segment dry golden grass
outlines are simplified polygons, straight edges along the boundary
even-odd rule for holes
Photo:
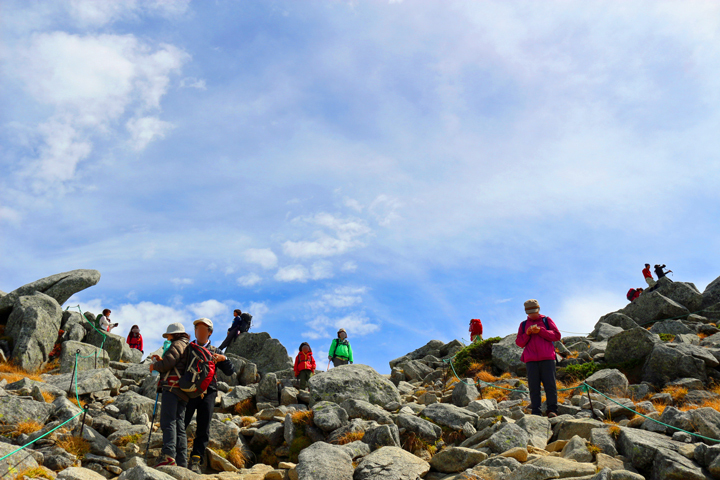
[[[476,374],[482,371],[489,371],[490,366],[488,361],[482,361],[480,362],[472,362],[466,371],[464,375],[465,377],[474,378]]]
[[[298,425],[302,424],[305,425],[311,425],[313,421],[314,416],[312,410],[307,410],[303,411],[298,411],[292,414],[291,417],[293,424]]]
[[[47,363],[35,372],[39,375],[44,374],[53,370],[60,367],[59,360],[60,359],[56,359],[52,361]]]
[[[240,447],[233,447],[230,451],[226,451],[221,449],[216,449],[214,450],[218,455],[227,460],[237,468],[239,469],[244,468],[248,461],[247,457]]]
[[[668,405],[663,402],[659,401],[654,401],[652,402],[655,407],[657,412],[658,412],[661,416],[665,409]]]
[[[710,336],[709,334],[701,332],[702,333],[697,333],[698,336],[701,340]]]
[[[685,397],[688,393],[688,389],[684,387],[674,386],[666,386],[662,391],[662,393],[666,393],[670,394],[672,398],[676,405],[681,405],[684,401]]]
[[[617,425],[617,422],[614,421],[610,419],[607,419],[603,420],[603,423],[610,425]]]
[[[127,445],[131,443],[139,443],[142,437],[142,434],[138,433],[135,434],[127,435],[120,438],[116,443],[117,446],[121,446],[122,447]]]
[[[56,398],[52,393],[45,391],[41,392],[41,393],[46,403],[52,403],[55,399]]]
[[[355,441],[362,440],[364,436],[365,431],[359,431],[355,432],[349,432],[341,436],[337,441],[337,445],[344,445]]]
[[[84,408],[87,403],[87,401],[81,399],[79,402],[75,396],[71,396],[70,398],[69,396],[69,401],[80,408]]]
[[[18,436],[22,434],[28,434],[36,432],[43,428],[43,424],[32,420],[29,421],[21,422],[16,425],[15,429],[14,436]]]
[[[508,372],[506,372],[502,374],[501,375],[499,378],[504,380],[511,379],[512,377],[512,375]]]
[[[612,425],[608,430],[609,434],[616,440],[618,439],[621,432],[622,431],[620,427],[616,425]]]
[[[575,394],[575,390],[563,390],[564,389],[577,387],[584,382],[580,381],[570,381],[564,382],[558,380],[557,385],[558,390],[562,390],[557,392],[558,398],[558,402],[562,403]]]
[[[414,395],[418,397],[422,395],[428,391],[425,389],[420,389],[415,392]]]
[[[256,412],[255,406],[252,399],[247,399],[243,401],[238,403],[234,407],[234,412],[239,415],[244,416],[250,416]]]
[[[597,454],[602,452],[601,448],[598,446],[592,443],[588,443],[587,446],[588,451],[594,456],[592,457],[596,457]]]
[[[42,381],[39,373],[35,372],[29,372],[11,363],[0,363],[0,380],[5,379],[8,383],[12,383],[24,379],[22,378],[27,378],[38,381]]]
[[[56,445],[62,448],[66,451],[74,455],[80,459],[84,458],[85,455],[90,452],[90,445],[88,441],[83,438],[68,435],[56,441]]]
[[[240,420],[241,423],[243,427],[246,427],[256,422],[257,422],[257,418],[256,418],[252,416],[242,416]]]
[[[487,399],[494,399],[499,402],[507,399],[509,392],[501,389],[495,388],[489,387],[491,388],[484,388],[482,394],[482,398]]]
[[[482,370],[477,373],[474,377],[475,380],[478,380],[489,383],[495,382],[499,380],[496,376],[492,375],[489,370]]]
[[[11,471],[7,472],[13,476],[8,477],[11,480],[22,480],[26,478],[36,479],[37,478],[43,478],[49,480],[53,480],[55,478],[50,470],[46,468],[41,466],[22,470],[15,474]]]

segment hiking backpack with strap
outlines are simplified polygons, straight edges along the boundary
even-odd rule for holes
[[[241,320],[239,330],[239,332],[244,333],[248,332],[251,327],[252,321],[252,315],[251,315],[247,313],[242,313],[241,316]]]
[[[628,301],[632,301],[634,296],[635,296],[636,290],[637,289],[631,288],[627,293],[626,297]]]
[[[541,317],[545,326],[546,330],[550,330],[546,315]],[[527,322],[527,320],[524,320],[522,324],[522,331],[525,332],[526,330],[525,326]]]
[[[174,371],[177,375],[177,387],[181,390],[190,398],[195,398],[205,394],[215,375],[216,366],[213,360],[212,353],[207,349],[193,342],[188,345],[184,354],[186,357],[186,367],[184,372],[179,372],[175,368]]]

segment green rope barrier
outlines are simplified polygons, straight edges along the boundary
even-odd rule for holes
[[[14,454],[19,452],[62,427],[79,416],[85,412],[81,408],[81,411],[62,423],[39,437],[7,454],[0,458],[0,462],[13,455]],[[74,377],[76,400],[79,406],[80,404],[79,394],[77,384],[77,363],[79,355],[76,352],[75,361],[75,372]],[[10,467],[7,473],[12,473],[11,470],[15,467]]]

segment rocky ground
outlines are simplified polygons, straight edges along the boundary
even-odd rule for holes
[[[367,365],[346,365],[313,376],[306,391],[296,389],[287,349],[266,333],[243,334],[227,351],[239,373],[220,377],[205,478],[229,480],[289,479],[554,479],[720,479],[720,445],[708,439],[720,438],[720,391],[715,382],[720,376],[720,331],[714,323],[720,318],[720,277],[701,294],[691,283],[661,281],[658,290],[644,294],[624,309],[603,316],[588,337],[565,337],[555,345],[563,358],[557,366],[562,393],[559,417],[530,416],[524,370],[512,335],[464,347],[458,342],[432,342],[391,362],[391,375],[381,375]],[[77,312],[63,311],[61,305],[75,292],[96,284],[101,275],[96,271],[80,270],[48,277],[0,296],[0,320],[13,364],[0,364],[0,458],[53,430],[50,434],[0,462],[2,478],[195,480],[201,477],[181,467],[149,468],[159,455],[162,439],[156,420],[151,432],[156,380],[136,352],[129,349],[121,336],[109,334],[101,351],[102,339]],[[73,371],[78,350],[83,357],[74,376]],[[188,428],[189,439],[194,438],[195,421]],[[450,358],[461,379],[447,366]],[[597,391],[583,389],[583,381]]]

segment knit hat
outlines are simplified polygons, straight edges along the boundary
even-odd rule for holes
[[[202,318],[198,319],[193,322],[193,325],[196,326],[201,323],[206,325],[211,331],[213,328],[213,323],[210,319],[206,318]]]
[[[184,327],[181,323],[177,322],[176,323],[172,323],[167,327],[167,331],[162,336],[166,338],[168,338],[173,335],[177,334],[186,333]]]
[[[337,335],[339,336],[340,333],[345,333],[347,337],[347,333],[345,329],[343,328],[342,328],[338,330]]]
[[[540,306],[538,301],[534,299],[531,299],[524,302],[525,313],[529,314],[536,313],[540,311]]]

